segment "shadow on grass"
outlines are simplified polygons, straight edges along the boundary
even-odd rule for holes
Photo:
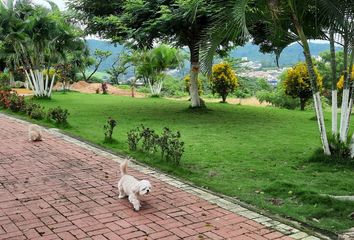
[[[341,169],[354,169],[354,159],[350,158],[344,158],[340,156],[336,155],[333,155],[329,156],[324,154],[322,149],[320,148],[321,149],[317,149],[311,157],[310,156],[309,162],[321,163],[327,165],[343,168]]]

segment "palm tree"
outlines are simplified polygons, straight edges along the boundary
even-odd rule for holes
[[[27,79],[36,96],[41,97],[50,97],[55,79],[55,73],[50,80],[48,71],[53,65],[65,56],[65,51],[71,47],[78,37],[78,31],[71,26],[52,2],[52,9],[48,9],[43,7],[34,5],[27,1],[20,1],[15,5],[7,6],[1,5],[1,18],[1,22],[7,23],[9,27],[2,32],[3,40],[3,52],[12,54],[7,54],[7,59],[12,62],[14,66],[23,68]]]

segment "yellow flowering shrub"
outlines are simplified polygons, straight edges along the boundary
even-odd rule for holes
[[[342,88],[343,90],[344,84],[344,76],[342,75],[337,83],[337,88],[341,90]],[[351,81],[354,81],[354,67],[353,67],[351,75]]]
[[[184,77],[185,87],[185,91],[189,93],[190,85],[190,75],[188,75]],[[199,77],[198,79],[198,91],[199,95],[202,95],[203,93],[203,86],[202,81]]]
[[[238,80],[235,73],[232,69],[229,63],[221,62],[223,63],[216,64],[213,66],[212,71],[211,85],[211,89],[213,93],[218,93],[222,98],[222,102],[225,102],[228,95],[228,94],[232,92],[237,88],[238,84]]]
[[[283,82],[283,86],[285,90],[285,94],[286,94],[294,98],[299,98],[300,100],[301,110],[304,110],[305,105],[308,100],[312,97],[312,93],[311,84],[307,68],[307,66],[304,62],[300,62],[293,67],[287,71],[287,76]],[[323,78],[315,67],[315,73],[317,77],[317,83],[318,89],[322,89]]]

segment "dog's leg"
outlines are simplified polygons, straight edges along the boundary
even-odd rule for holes
[[[126,195],[122,187],[120,186],[118,186],[119,190],[119,194],[118,198],[120,198],[120,199],[125,197]]]
[[[129,200],[131,204],[132,202],[134,209],[134,210],[139,211],[141,206],[139,201],[136,197],[135,195],[129,195]]]

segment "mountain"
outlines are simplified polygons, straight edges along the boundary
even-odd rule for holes
[[[247,57],[248,61],[260,62],[263,67],[275,67],[276,65],[275,58],[275,54],[264,54],[259,51],[259,47],[248,42],[245,46],[234,49],[230,54],[233,57]],[[304,61],[303,50],[300,44],[295,43],[285,48],[280,57],[279,62],[280,67],[286,67],[291,66],[300,61]],[[315,57],[319,56],[320,52],[329,51],[329,43],[322,43],[310,42],[309,44],[311,53]],[[337,48],[337,50],[341,48]]]
[[[263,67],[276,67],[275,60],[275,56],[272,54],[264,54],[259,51],[259,46],[248,43],[241,47],[238,47],[232,51],[231,51],[230,55],[233,57],[247,57],[247,60],[261,63]],[[112,44],[108,41],[89,39],[87,41],[90,51],[93,53],[95,49],[108,50],[112,52],[112,54],[107,60],[103,62],[98,71],[104,72],[109,69],[117,56],[122,50],[124,46]],[[297,42],[287,47],[283,52],[280,57],[279,62],[280,67],[284,67],[291,66],[300,61],[304,61],[303,51],[301,46]],[[321,52],[329,50],[329,43],[310,42],[310,48],[311,52],[314,57],[318,56]],[[129,76],[133,75],[131,71],[128,75]],[[181,72],[187,72],[185,69]],[[186,67],[189,68],[188,64]]]

